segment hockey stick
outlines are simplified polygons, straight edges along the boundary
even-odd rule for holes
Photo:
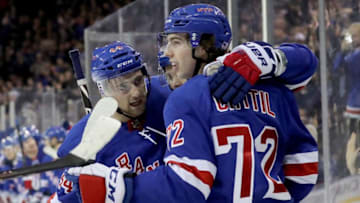
[[[86,114],[89,114],[91,111],[92,107],[91,102],[89,98],[89,94],[87,86],[87,82],[82,70],[82,69],[79,56],[80,56],[79,50],[78,49],[74,49],[69,51],[69,55],[71,59],[77,82],[78,86],[79,86],[84,107]]]
[[[30,166],[31,167],[22,168],[6,171],[0,174],[0,180],[12,178],[31,174],[36,173],[40,173],[45,171],[58,169],[68,167],[83,166],[94,162],[95,157],[97,152],[101,150],[113,137],[121,126],[120,122],[110,117],[115,113],[118,107],[117,101],[110,97],[105,97],[100,100],[96,105],[88,121],[84,131],[83,136],[79,145],[72,150],[68,155],[64,157],[51,162]]]

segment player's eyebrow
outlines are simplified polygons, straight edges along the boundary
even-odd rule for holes
[[[177,39],[179,40],[183,40],[184,38],[181,36],[177,34],[173,34],[175,35],[169,35],[167,40],[170,41]]]

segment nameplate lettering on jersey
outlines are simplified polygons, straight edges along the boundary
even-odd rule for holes
[[[276,117],[276,115],[271,109],[270,101],[268,92],[261,90],[257,90],[251,89],[245,97],[242,103],[240,103],[236,105],[232,105],[228,103],[224,104],[219,101],[213,97],[213,100],[215,104],[217,111],[220,112],[235,111],[243,109],[249,109],[255,112],[260,112],[260,113],[268,115],[274,118]]]
[[[160,166],[160,164],[159,160],[154,161],[153,163],[146,166],[145,167],[143,161],[140,156],[137,156],[131,164],[130,159],[130,158],[127,152],[124,152],[116,159],[115,160],[116,165],[120,168],[126,168],[133,171],[134,173],[139,174],[144,172],[153,170],[159,166]]]

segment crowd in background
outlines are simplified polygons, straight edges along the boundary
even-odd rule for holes
[[[5,103],[9,98],[8,93],[15,90],[26,90],[42,93],[51,89],[57,91],[67,90],[76,95],[78,92],[67,54],[70,49],[76,48],[83,50],[83,39],[84,29],[96,21],[115,11],[133,0],[120,1],[116,0],[103,1],[97,0],[80,1],[66,0],[47,1],[43,0],[36,3],[28,1],[0,0],[0,104]],[[345,159],[346,147],[337,146],[345,146],[350,136],[349,127],[349,120],[344,117],[348,96],[351,86],[349,72],[343,62],[345,55],[357,47],[351,47],[351,42],[347,42],[345,36],[349,26],[354,22],[360,22],[360,1],[356,0],[326,0],[326,27],[327,65],[329,112],[331,164],[331,176],[334,180],[349,175]],[[283,0],[281,1],[273,1],[275,9],[273,22],[274,28],[274,45],[286,42],[297,42],[308,45],[319,57],[319,39],[318,0]],[[311,133],[322,143],[320,77],[319,68],[309,85],[296,93],[301,116]],[[261,19],[261,5],[259,1],[239,0],[237,5],[240,9],[238,26],[233,28],[233,32],[236,32],[240,42],[262,39],[260,20],[253,19]],[[320,172],[319,183],[323,182],[322,165],[320,162]],[[322,154],[322,144],[319,145],[320,157]],[[32,97],[28,95],[24,97]]]
[[[75,83],[71,68],[69,59],[67,54],[69,50],[76,48],[83,50],[83,37],[84,29],[96,21],[113,12],[132,0],[120,1],[112,0],[104,2],[99,0],[79,1],[62,0],[50,1],[43,0],[34,2],[30,1],[12,0],[0,0],[0,94],[5,94],[14,88],[36,89],[38,91],[45,91],[49,86],[59,90],[70,88],[74,88]]]
[[[132,1],[131,0],[121,1],[112,0],[104,2],[97,0],[82,1],[62,0],[51,1],[41,0],[34,2],[19,0],[0,0],[0,105],[4,104],[8,105],[11,100],[16,100],[16,115],[25,114],[26,119],[18,117],[17,121],[24,125],[34,124],[42,130],[45,130],[50,124],[43,124],[38,121],[37,117],[42,116],[48,116],[48,120],[52,121],[49,114],[52,104],[61,108],[57,111],[61,113],[68,112],[75,110],[68,108],[68,100],[79,100],[79,91],[75,88],[76,84],[68,55],[69,50],[76,48],[83,52],[83,39],[84,29],[96,21],[112,13]],[[6,126],[10,126],[9,119],[9,109],[7,105],[6,112]],[[61,116],[58,123],[50,123],[58,125],[69,116]],[[28,122],[24,120],[31,120]]]

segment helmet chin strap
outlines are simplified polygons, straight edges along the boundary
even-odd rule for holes
[[[127,123],[128,127],[130,131],[135,130],[133,129],[141,130],[143,129],[143,125],[145,122],[145,112],[140,115],[141,116],[134,117],[129,115],[124,112],[119,108],[117,108],[116,112],[130,119]]]
[[[116,111],[118,113],[130,119],[135,120],[139,117],[134,117],[129,115],[124,112],[118,107]]]

